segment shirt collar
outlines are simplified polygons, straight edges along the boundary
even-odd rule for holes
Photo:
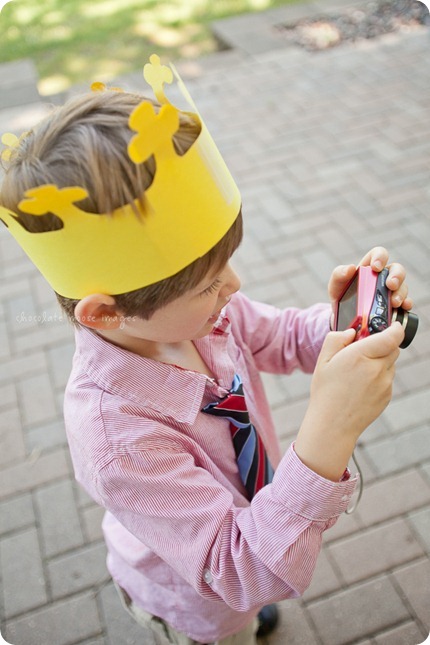
[[[193,423],[201,409],[203,398],[207,385],[217,386],[210,378],[203,374],[143,357],[114,345],[88,329],[80,328],[76,332],[76,359],[79,371],[83,371],[102,390],[156,411],[166,416],[171,416],[178,422]],[[228,318],[222,312],[212,333],[195,343],[202,349],[208,344],[223,344],[228,336],[230,325]],[[216,374],[216,364],[209,365]],[[208,352],[213,357],[213,351]]]

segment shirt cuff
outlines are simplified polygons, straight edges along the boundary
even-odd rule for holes
[[[334,482],[319,475],[306,466],[297,455],[292,444],[278,466],[273,479],[273,492],[280,502],[287,506],[291,512],[313,521],[326,522],[333,518],[337,517],[347,510],[359,479],[358,475],[344,479],[345,473],[340,482]]]

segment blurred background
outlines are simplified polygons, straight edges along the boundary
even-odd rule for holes
[[[251,12],[255,12],[293,3],[298,0],[191,0],[92,0],[13,0],[3,8],[1,18],[0,63],[21,58],[31,58],[35,63],[39,77],[39,91],[41,95],[56,94],[68,89],[71,85],[98,79],[105,82],[141,68],[143,62],[152,53],[157,53],[172,60],[195,58],[218,50],[224,46],[216,38],[210,27],[212,21]]]

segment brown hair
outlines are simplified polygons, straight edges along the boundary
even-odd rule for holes
[[[155,163],[153,156],[140,166],[133,164],[126,153],[131,134],[128,124],[130,113],[145,98],[140,95],[125,92],[103,91],[84,95],[74,99],[57,109],[24,137],[12,154],[1,189],[0,203],[17,213],[23,226],[33,232],[53,230],[62,225],[58,218],[51,214],[35,218],[19,211],[18,206],[26,190],[42,184],[55,183],[58,187],[81,186],[87,190],[89,197],[80,203],[80,208],[93,213],[111,213],[117,208],[142,198],[154,179]],[[152,285],[127,293],[114,295],[118,307],[124,315],[149,318],[155,311],[197,285],[209,270],[217,271],[225,264],[240,243],[242,235],[242,219],[240,213],[234,224],[221,241],[208,253],[175,275]],[[180,112],[180,127],[173,139],[177,154],[185,154],[200,133],[200,125],[189,115]],[[56,294],[60,304],[74,322],[74,310],[78,301]],[[156,112],[160,109],[159,103],[146,99],[152,103]]]

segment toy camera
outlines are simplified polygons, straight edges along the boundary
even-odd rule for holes
[[[400,348],[405,348],[409,346],[415,336],[418,326],[418,316],[402,308],[392,309],[389,290],[385,284],[389,273],[388,269],[384,269],[379,273],[373,271],[370,266],[358,267],[355,275],[338,301],[335,313],[335,330],[342,331],[349,328],[353,328],[357,331],[356,340],[384,330],[393,322],[398,321],[403,325],[405,336]]]

